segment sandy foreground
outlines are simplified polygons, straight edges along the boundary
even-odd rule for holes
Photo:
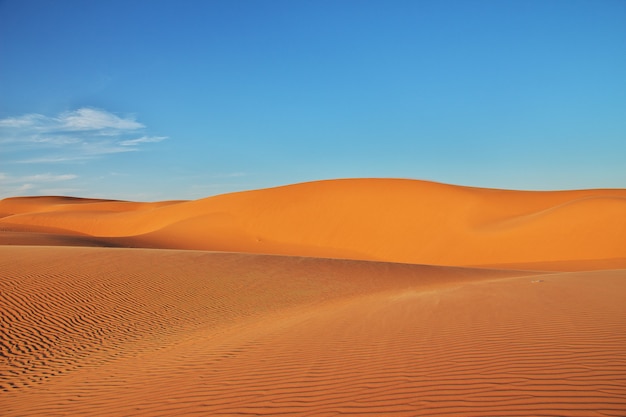
[[[317,182],[213,197],[201,200],[146,203],[54,197],[11,198],[0,201],[0,416],[308,415],[491,416],[626,416],[626,190],[594,190],[551,192],[523,192],[479,189],[407,180],[344,180]]]

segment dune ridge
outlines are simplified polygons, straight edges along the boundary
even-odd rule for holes
[[[486,189],[456,186],[413,180],[381,179],[347,179],[322,181],[222,195],[193,201],[148,203],[66,200],[49,197],[7,199],[0,201],[0,229],[32,228],[33,233],[51,227],[63,230],[65,234],[114,239],[121,245],[155,248],[193,249],[371,260],[406,263],[448,265],[485,265],[615,259],[626,259],[626,190],[620,189],[536,192]]]

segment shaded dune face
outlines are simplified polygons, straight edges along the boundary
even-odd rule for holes
[[[53,197],[3,200],[0,204],[0,229],[27,228],[35,233],[53,227],[65,234],[111,239],[115,245],[160,248],[194,249],[372,260],[409,263],[447,265],[474,265],[525,264],[585,260],[601,265],[601,260],[626,260],[626,190],[593,190],[546,192],[525,192],[471,188],[411,180],[355,179],[323,181],[224,195],[186,202],[141,203],[104,201],[60,200]]]

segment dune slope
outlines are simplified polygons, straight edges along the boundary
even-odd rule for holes
[[[423,264],[458,265],[538,264],[544,262],[584,261],[602,270],[602,261],[608,260],[611,266],[626,264],[626,189],[547,192],[526,192],[471,188],[412,180],[374,179],[352,179],[315,182],[218,196],[187,202],[143,203],[41,199],[6,199],[0,202],[0,230],[15,230],[25,227],[34,232],[53,227],[67,234],[79,234],[93,237],[125,239],[123,245],[159,248],[195,249],[372,260]]]
[[[626,412],[626,302],[626,270],[535,275],[521,272],[307,258],[141,249],[0,246],[0,412],[7,416],[64,415],[338,415],[589,416],[623,416]]]

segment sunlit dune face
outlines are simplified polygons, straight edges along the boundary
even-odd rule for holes
[[[594,190],[547,192],[528,192],[482,189],[406,180],[361,179],[324,181],[224,195],[186,202],[142,203],[71,199],[52,197],[7,199],[0,202],[0,213],[4,213],[0,226],[4,230],[41,232],[53,228],[56,233],[122,239],[121,245],[167,248],[212,250],[373,260],[427,264],[458,265],[534,264],[581,260],[596,261],[626,258],[626,247],[622,244],[626,233],[626,190]]]

